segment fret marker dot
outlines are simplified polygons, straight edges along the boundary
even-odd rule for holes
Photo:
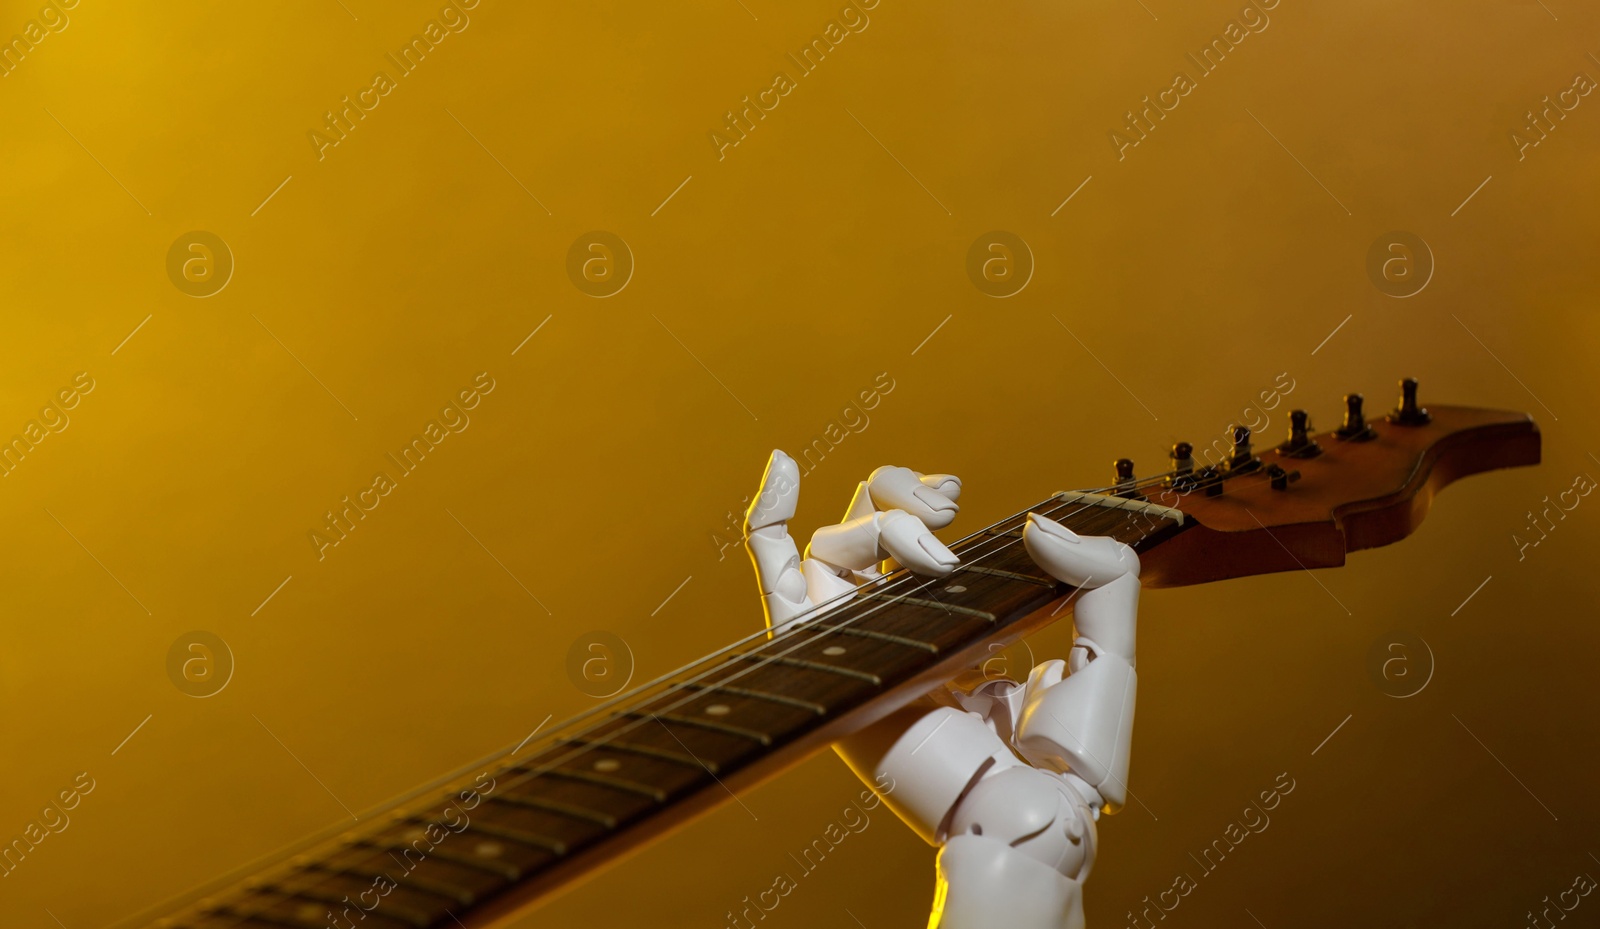
[[[605,772],[617,771],[621,766],[620,762],[614,759],[602,759],[595,762],[593,767],[596,771]]]
[[[967,588],[962,585],[949,585],[944,588],[946,592],[958,594],[965,592]]]
[[[323,907],[317,904],[307,903],[298,907],[295,914],[301,919],[314,921],[319,920],[324,916]]]
[[[731,712],[731,708],[723,704],[713,704],[706,707],[704,712],[708,715],[717,716],[724,716]]]
[[[836,646],[829,646],[823,650],[822,654],[829,656],[836,657],[846,653],[846,649],[843,647],[835,645]]]
[[[490,858],[498,857],[503,852],[503,846],[495,842],[482,842],[477,845],[474,850],[475,854],[481,857]]]

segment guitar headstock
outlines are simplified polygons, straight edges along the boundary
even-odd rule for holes
[[[1411,534],[1422,522],[1437,491],[1462,477],[1483,471],[1536,464],[1540,459],[1540,432],[1525,413],[1450,406],[1418,407],[1415,380],[1405,380],[1400,407],[1387,415],[1363,418],[1359,394],[1348,397],[1344,427],[1310,435],[1302,411],[1294,412],[1290,437],[1282,445],[1269,445],[1258,437],[1252,449],[1247,431],[1235,448],[1205,450],[1193,458],[1193,471],[1168,478],[1164,485],[1143,490],[1149,502],[1180,509],[1195,525],[1142,555],[1145,586],[1180,586],[1262,573],[1343,565],[1347,552],[1390,544]]]

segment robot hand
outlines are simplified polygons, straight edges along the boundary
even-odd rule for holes
[[[835,748],[867,786],[895,784],[885,804],[924,839],[940,847],[932,929],[1083,929],[1082,884],[1094,862],[1099,811],[1114,811],[1124,804],[1136,683],[1133,667],[1140,564],[1133,550],[1113,539],[1081,536],[1053,520],[1031,513],[1022,536],[1031,558],[1049,575],[1079,588],[1075,611],[1076,637],[1067,661],[1052,660],[1035,667],[1027,683],[988,681],[970,693],[952,684],[946,700],[915,702],[842,741]],[[848,601],[856,583],[880,576],[889,558],[921,574],[943,576],[960,563],[931,533],[954,519],[961,482],[948,475],[923,475],[901,468],[880,468],[860,486],[841,524],[817,530],[803,560],[786,529],[798,499],[798,465],[786,455],[774,451],[745,523],[770,629],[775,630]]]
[[[799,471],[796,461],[777,449],[770,457],[760,488],[745,516],[746,544],[752,556],[769,626],[776,633],[809,612],[813,616],[847,603],[858,583],[872,580],[898,564],[923,575],[947,576],[960,562],[933,534],[932,530],[948,526],[958,512],[959,478],[944,474],[924,475],[902,467],[881,466],[860,484],[840,524],[820,528],[812,536],[803,561],[786,527],[798,503]]]
[[[1110,538],[1080,536],[1055,521],[1031,513],[1023,536],[1031,558],[1053,576],[1080,589],[1074,612],[1075,638],[1067,663],[1057,660],[1042,663],[1031,673],[1013,741],[1019,752],[1035,766],[1079,777],[1098,792],[1107,812],[1115,812],[1125,804],[1137,679],[1135,646],[1140,562],[1131,548]]]

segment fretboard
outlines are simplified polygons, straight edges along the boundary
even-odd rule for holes
[[[1021,539],[1025,510],[952,545],[963,565],[948,577],[928,580],[900,571],[859,590],[851,601],[772,638],[754,636],[558,729],[514,753],[508,750],[448,788],[396,806],[257,874],[188,904],[154,925],[175,929],[427,929],[486,926],[626,850],[719,803],[861,725],[892,711],[974,663],[990,643],[1012,640],[1044,623],[1041,608],[1072,592],[1030,561]],[[1111,535],[1143,552],[1188,527],[1177,512],[1132,499],[1066,493],[1033,507],[1085,535]]]

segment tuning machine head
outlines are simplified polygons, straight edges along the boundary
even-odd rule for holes
[[[1343,425],[1334,432],[1341,441],[1369,441],[1377,437],[1376,431],[1366,422],[1363,412],[1363,397],[1359,392],[1345,395],[1346,408]]]
[[[1402,392],[1399,402],[1399,407],[1388,415],[1387,419],[1394,424],[1405,426],[1417,426],[1429,424],[1433,419],[1426,409],[1419,407],[1417,401],[1418,379],[1409,377],[1399,381]]]
[[[1277,451],[1285,457],[1298,458],[1312,458],[1322,454],[1322,448],[1310,435],[1310,423],[1308,413],[1303,410],[1294,410],[1290,415],[1290,433],[1288,439],[1277,447]]]
[[[1114,494],[1121,497],[1134,498],[1142,496],[1137,488],[1137,479],[1134,474],[1134,464],[1131,459],[1121,458],[1114,462],[1116,476],[1114,484]]]

